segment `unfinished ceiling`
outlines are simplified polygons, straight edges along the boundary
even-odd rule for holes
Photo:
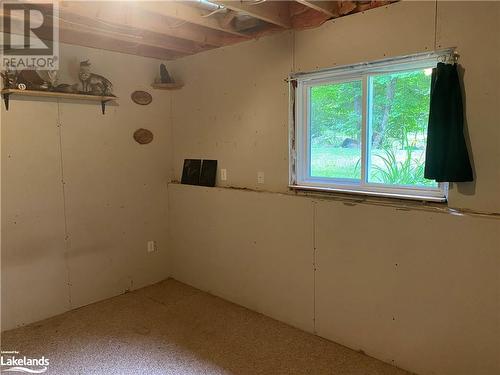
[[[241,1],[212,1],[199,0],[195,1],[61,1],[59,11],[60,42],[85,46],[143,56],[170,60],[207,50],[241,42],[259,37],[269,33],[282,31],[288,29],[299,29],[317,27],[327,20],[385,5],[393,1],[310,1],[306,0],[288,1],[255,0]],[[50,35],[49,29],[46,35]]]

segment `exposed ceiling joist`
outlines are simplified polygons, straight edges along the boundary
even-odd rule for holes
[[[208,13],[198,8],[190,6],[180,2],[174,1],[153,2],[149,1],[144,1],[137,4],[141,9],[180,20],[186,22],[221,31],[249,39],[251,37],[239,32],[230,25],[222,25],[216,17],[207,17]]]
[[[77,16],[93,19],[102,22],[102,27],[111,26],[122,27],[160,34],[202,44],[210,45],[216,47],[234,43],[243,39],[233,35],[229,35],[220,31],[207,29],[196,25],[180,25],[183,21],[168,17],[141,9],[135,2],[98,2],[94,1],[90,2],[65,1],[60,4],[60,17],[64,19],[68,17]]]
[[[229,27],[235,18],[237,14],[237,13],[231,10],[230,11],[226,13],[221,21],[221,25],[226,28]]]
[[[116,35],[106,34],[90,30],[84,30],[61,20],[59,32],[59,41],[63,43],[101,49],[129,54],[168,60],[170,60],[188,55],[189,53],[185,53],[178,51],[166,49],[164,44],[157,45],[152,43],[145,43],[144,41],[135,39],[121,35]],[[38,29],[38,36],[43,39],[48,40],[52,40],[52,29],[43,27]],[[0,17],[3,17],[1,10]]]
[[[338,17],[339,15],[339,9],[340,1],[320,1],[300,0],[296,0],[297,2],[302,4],[310,8],[323,13],[333,18]]]
[[[374,0],[365,0],[361,1],[357,1],[356,3],[356,7],[357,11],[364,11],[380,6],[385,5],[390,2],[388,1]]]
[[[208,46],[202,46],[191,41],[183,40],[164,35],[141,30],[128,29],[123,29],[111,27],[107,27],[103,28],[99,22],[90,18],[83,19],[82,17],[75,18],[65,14],[65,18],[59,20],[59,26],[61,39],[67,31],[72,31],[76,33],[87,33],[93,35],[95,39],[110,38],[121,41],[143,45],[147,47],[151,47],[179,52],[185,54],[191,54],[214,47]],[[74,40],[74,44],[78,44],[78,40]]]
[[[243,12],[251,16],[272,24],[288,29],[292,27],[288,5],[288,2],[284,1],[266,1],[261,3],[249,1],[230,1],[214,0],[213,3],[222,5],[231,10]]]
[[[121,28],[117,30],[108,28],[102,28],[102,25],[94,19],[86,19],[80,16],[69,17],[66,15],[64,19],[60,17],[53,22],[58,25],[60,42],[76,45],[86,46],[108,50],[136,54],[140,51],[155,51],[147,55],[152,57],[168,59],[192,54],[200,51],[204,49],[195,43],[181,40],[174,38],[147,32],[139,32]],[[43,39],[48,40],[52,40],[52,29],[44,27],[37,30],[37,35]],[[17,18],[11,14],[10,18],[19,22],[26,22],[25,18]],[[0,9],[0,18],[4,17],[3,13]],[[207,45],[205,49],[214,48]]]
[[[339,13],[340,15],[344,15],[348,14],[356,9],[357,5],[356,1],[342,1],[340,2]]]
[[[127,41],[110,37],[104,37],[96,38],[95,35],[90,33],[72,30],[65,30],[60,35],[60,41],[64,43],[77,45],[111,51],[134,55],[154,58],[164,60],[173,60],[190,54],[188,54],[144,44],[140,44],[136,42]]]

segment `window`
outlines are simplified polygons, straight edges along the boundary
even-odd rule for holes
[[[293,139],[291,143],[291,187],[306,189],[338,191],[424,200],[445,201],[448,184],[440,184],[424,178],[425,153],[430,97],[431,74],[439,55],[428,54],[396,59],[389,61],[339,68],[323,72],[296,75],[297,85],[295,92],[295,119]]]

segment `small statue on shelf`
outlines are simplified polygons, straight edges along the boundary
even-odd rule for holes
[[[28,70],[30,69],[19,70],[13,69],[8,66],[5,71],[0,72],[4,89],[13,89],[37,91],[46,91],[68,93],[77,93],[100,96],[113,96],[112,91],[113,85],[109,80],[102,76],[91,72],[89,59],[81,62],[78,76],[79,82],[74,84],[62,83],[58,84],[58,71],[54,70]]]
[[[164,63],[160,64],[160,83],[174,83],[173,79],[171,77],[168,72],[167,68],[166,67]]]
[[[18,81],[19,75],[18,71],[15,69],[13,69],[9,66],[7,66],[6,70],[0,73],[1,76],[3,81],[3,88],[6,89],[12,89],[17,88]]]
[[[37,70],[36,72],[41,79],[48,85],[48,89],[52,91],[54,90],[57,85],[58,75],[58,71],[56,70]]]
[[[75,84],[60,84],[55,87],[54,86],[54,91],[64,93],[78,93],[78,85],[77,83]]]
[[[18,79],[18,84],[22,83],[25,84],[28,90],[47,91],[49,90],[49,83],[42,78],[37,71],[25,69],[19,72]]]
[[[102,76],[91,72],[90,64],[89,60],[87,60],[80,63],[79,79],[81,84],[80,91],[83,93],[94,95],[113,96],[112,91],[113,86],[109,80]]]
[[[22,70],[19,74],[18,83],[22,83],[26,85],[26,88],[30,90],[45,91],[54,91],[57,82],[58,76],[57,78],[58,72],[55,70]]]
[[[3,80],[3,88],[5,89],[9,89],[16,88],[17,84],[18,75],[16,71],[8,70],[5,71],[0,73],[1,76]]]
[[[3,87],[9,89],[18,89],[25,90],[25,89],[41,91],[51,91],[55,89],[57,80],[57,71],[53,70],[48,71],[38,70],[32,70],[26,69],[19,71],[9,69],[1,73],[3,80]]]

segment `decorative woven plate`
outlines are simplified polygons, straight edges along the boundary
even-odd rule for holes
[[[153,134],[150,130],[141,128],[134,132],[133,136],[136,142],[140,144],[146,144],[151,143],[154,137]]]
[[[151,103],[152,101],[152,95],[145,91],[135,91],[131,94],[131,98],[136,104],[143,105],[147,105]]]

